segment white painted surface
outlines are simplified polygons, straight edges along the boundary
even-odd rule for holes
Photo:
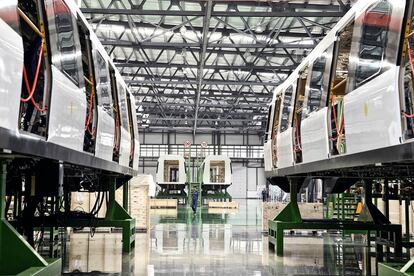
[[[306,119],[302,120],[301,127],[302,154],[303,158],[303,163],[311,162],[320,160],[327,159],[329,155],[328,125],[327,123],[328,113],[328,108],[326,107],[318,111],[311,113]]]
[[[277,134],[277,142],[278,156],[277,167],[280,168],[292,166],[294,164],[293,153],[293,145],[292,141],[293,137],[292,138],[293,131],[291,127],[289,127],[285,132]]]
[[[0,97],[1,101],[0,110],[0,127],[1,127],[17,131],[18,127],[18,122],[21,90],[23,63],[23,47],[22,38],[7,24],[0,18]]]
[[[372,81],[358,88],[344,97],[344,114],[346,145],[348,154],[356,153],[399,144],[402,132],[401,125],[400,104],[397,84],[399,67],[394,67],[379,76]]]
[[[267,171],[271,171],[273,167],[272,152],[272,141],[270,140],[264,144],[264,158],[265,170]]]
[[[86,101],[84,89],[79,88],[53,65],[52,66],[52,87],[49,114],[49,122],[48,141],[65,147],[79,151],[83,151],[84,133],[86,114]]]
[[[97,106],[98,113],[98,117],[97,132],[96,143],[95,156],[112,162],[113,153],[114,141],[114,136],[115,124],[113,118],[103,110],[101,106]]]

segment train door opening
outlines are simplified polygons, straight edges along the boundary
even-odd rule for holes
[[[224,183],[225,181],[225,161],[211,161],[210,164],[210,182],[213,183]]]
[[[400,97],[402,113],[402,123],[403,137],[405,140],[414,138],[414,55],[413,51],[414,43],[414,27],[412,22],[414,15],[414,5],[412,4],[411,10],[411,14],[408,15],[408,21],[406,25],[406,33],[403,55],[402,53],[401,70],[402,70],[401,75],[403,86],[403,91],[400,92]]]
[[[281,95],[278,95],[275,102],[274,108],[273,125],[272,123],[271,137],[272,145],[271,143],[272,149],[272,159],[273,167],[277,167],[277,135],[279,131],[279,124],[280,112],[282,100]]]
[[[48,56],[49,51],[47,37],[45,27],[45,11],[43,1],[25,0],[18,0],[18,11],[20,18],[20,32],[23,40],[24,54],[24,61],[23,76],[19,117],[19,129],[34,134],[45,137],[47,136],[48,122],[48,108],[50,97],[50,86],[51,75],[50,64]]]
[[[115,131],[113,155],[113,161],[118,162],[119,162],[120,153],[121,133],[121,127],[120,108],[119,104],[118,91],[116,78],[114,69],[113,69],[110,64],[109,69],[110,79],[112,95],[113,103],[113,111],[115,122]]]
[[[294,159],[295,163],[300,163],[303,161],[302,156],[301,129],[301,124],[303,109],[303,104],[305,97],[306,86],[308,85],[308,74],[309,68],[307,65],[306,68],[300,72],[297,84],[297,87],[295,101],[293,116],[292,124],[293,132],[293,145]]]
[[[77,23],[82,55],[83,78],[85,81],[85,95],[87,103],[85,126],[84,147],[83,146],[84,151],[92,153],[96,152],[95,151],[97,126],[98,120],[97,121],[98,113],[97,108],[96,85],[96,81],[93,62],[92,51],[92,46],[91,41],[89,35],[89,30],[80,19]]]
[[[179,161],[177,160],[165,160],[164,163],[164,181],[169,182],[178,182],[179,180]]]
[[[131,137],[131,145],[130,152],[129,165],[132,169],[133,165],[135,149],[135,138],[134,125],[132,107],[131,102],[130,95],[131,94],[127,93],[127,100],[128,114],[129,126],[129,130]]]
[[[352,23],[347,25],[343,30],[338,33],[334,56],[335,56],[334,60],[328,100],[329,113],[330,145],[330,155],[346,154],[346,145],[344,121],[344,104],[343,100],[346,92],[349,70],[348,68],[354,27],[353,20]]]

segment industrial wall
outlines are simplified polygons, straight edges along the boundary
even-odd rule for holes
[[[140,141],[141,145],[183,145],[185,141],[191,141],[193,145],[198,145],[205,141],[210,145],[232,146],[236,145],[245,146],[259,146],[263,145],[262,138],[258,134],[242,133],[238,134],[230,133],[221,133],[199,134],[194,136],[190,133],[160,132],[157,133],[151,132],[140,131]],[[261,192],[266,183],[263,165],[263,161],[259,162],[241,158],[232,159],[233,179],[233,185],[227,190],[233,198],[257,198],[261,196]],[[157,162],[153,159],[147,158],[141,158],[140,163],[140,173],[153,175],[155,180]]]

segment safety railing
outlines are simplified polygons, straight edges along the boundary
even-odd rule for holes
[[[263,158],[263,146],[259,145],[223,145],[219,146],[215,145],[210,145],[206,147],[202,147],[201,145],[191,145],[188,149],[183,145],[179,145],[175,144],[171,145],[162,145],[144,144],[140,146],[140,157],[157,157],[169,154],[187,156],[191,153],[192,157],[212,155],[219,155],[217,154],[225,155],[231,158]]]

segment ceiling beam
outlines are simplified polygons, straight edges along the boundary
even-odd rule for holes
[[[184,84],[185,85],[196,85],[198,84],[196,79],[192,78],[187,80],[183,79],[174,81],[157,79],[135,80],[125,80],[126,83],[132,86],[140,86],[144,84],[167,85],[167,86]],[[215,80],[206,80],[202,83],[207,86],[218,85],[224,85],[247,86],[276,86],[280,83],[273,82],[247,81],[235,81]]]
[[[177,50],[198,48],[200,49],[203,45],[200,43],[191,43],[169,42],[141,42],[139,43],[130,41],[110,39],[101,38],[102,45],[107,46],[128,47],[142,49],[156,49]],[[275,49],[279,48],[284,49],[312,49],[315,47],[312,43],[308,44],[290,43],[271,43],[267,44],[251,43],[240,44],[222,43],[211,43],[207,45],[207,48],[216,48],[231,49],[238,48],[261,49],[266,48],[271,49]]]
[[[248,71],[253,70],[257,72],[278,72],[289,73],[296,69],[297,65],[265,65],[261,66],[253,64],[241,65],[224,65],[208,64],[203,65],[203,69],[228,70],[243,70]],[[184,64],[172,63],[150,62],[144,62],[132,60],[133,61],[114,59],[113,62],[117,68],[133,68],[144,67],[167,68],[199,68],[198,64]]]

